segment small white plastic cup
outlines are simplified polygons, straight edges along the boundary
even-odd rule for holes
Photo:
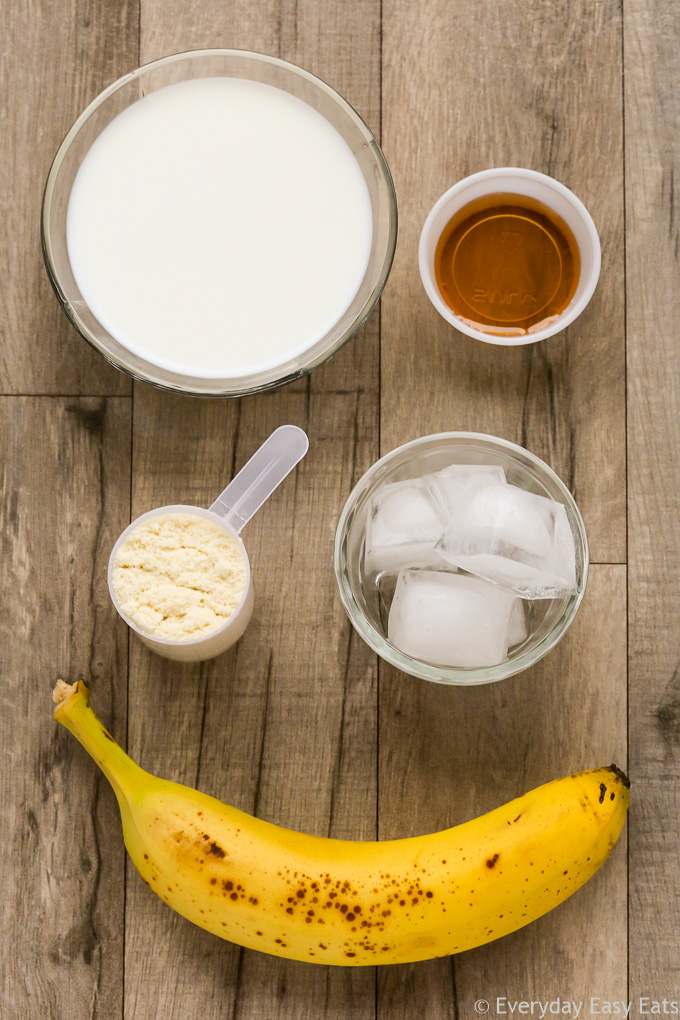
[[[215,657],[234,645],[243,634],[252,616],[254,599],[249,558],[244,544],[240,537],[240,531],[306,453],[308,448],[308,439],[304,431],[295,426],[285,425],[275,430],[208,509],[191,505],[169,505],[153,509],[136,518],[120,535],[111,552],[108,567],[108,581],[110,596],[119,615],[146,646],[161,656],[178,661],[201,661]],[[246,582],[241,600],[237,608],[219,628],[190,640],[176,641],[156,637],[139,628],[123,610],[114,591],[112,578],[116,553],[129,534],[147,520],[170,514],[187,514],[203,518],[217,525],[235,539],[243,557],[246,569]]]
[[[243,634],[251,618],[254,604],[254,597],[249,560],[245,546],[236,531],[225,523],[224,519],[204,508],[191,505],[169,505],[154,509],[138,517],[124,530],[113,547],[108,568],[108,581],[111,598],[117,611],[131,629],[147,647],[163,657],[179,661],[200,661],[217,656],[236,643]],[[122,608],[115,594],[112,582],[113,566],[118,549],[132,531],[150,519],[171,514],[187,514],[208,520],[217,525],[235,539],[243,557],[246,569],[246,583],[240,603],[232,615],[218,628],[206,635],[189,640],[177,641],[155,637],[139,628]]]
[[[462,333],[486,343],[507,346],[532,344],[545,339],[563,330],[581,314],[593,295],[600,274],[601,250],[597,229],[587,209],[574,193],[550,176],[523,168],[506,167],[485,170],[462,179],[442,195],[429,213],[422,230],[419,247],[419,268],[424,287],[432,303],[442,317]],[[571,301],[560,315],[545,327],[522,335],[499,335],[474,328],[453,312],[443,299],[436,281],[434,265],[437,244],[444,229],[456,213],[469,203],[489,195],[501,193],[527,196],[540,202],[556,213],[571,229],[579,249],[581,266],[579,280]]]

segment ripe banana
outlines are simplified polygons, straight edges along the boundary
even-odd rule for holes
[[[196,924],[232,942],[291,959],[346,966],[409,962],[447,955],[481,945],[524,926],[565,900],[592,876],[609,855],[625,822],[629,801],[628,780],[616,766],[587,771],[545,785],[481,817],[439,833],[393,841],[359,843],[300,834],[257,819],[193,789],[149,775],[125,754],[93,713],[85,684],[57,682],[55,718],[76,736],[110,780],[120,806],[126,847],[143,880],[171,907]]]

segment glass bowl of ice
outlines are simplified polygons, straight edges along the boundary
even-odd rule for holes
[[[335,539],[335,572],[341,599],[356,631],[382,658],[408,674],[439,683],[467,685],[498,681],[532,666],[556,645],[572,623],[583,597],[588,575],[588,545],[583,519],[568,488],[545,462],[516,444],[485,434],[453,432],[422,437],[390,452],[368,470],[351,493],[340,516]]]

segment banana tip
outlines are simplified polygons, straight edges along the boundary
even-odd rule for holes
[[[607,769],[616,775],[616,776],[626,788],[630,788],[630,781],[627,775],[615,764],[611,764]]]
[[[62,704],[67,698],[77,690],[78,686],[78,682],[70,684],[61,679],[57,679],[52,695],[53,701],[58,705]]]

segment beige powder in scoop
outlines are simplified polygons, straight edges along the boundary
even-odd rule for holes
[[[222,626],[238,607],[243,597],[247,576],[246,562],[236,539],[216,524],[201,517],[179,513],[152,517],[132,530],[116,552],[112,573],[112,586],[121,608],[140,630],[157,638],[174,641],[188,641],[206,635]]]

